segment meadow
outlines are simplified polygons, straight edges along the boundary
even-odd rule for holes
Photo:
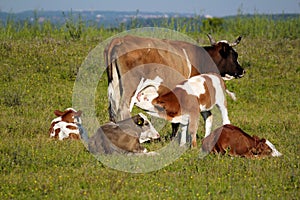
[[[146,173],[131,173],[115,170],[104,165],[88,152],[81,141],[57,141],[49,138],[48,131],[51,120],[55,117],[53,112],[56,108],[62,110],[72,105],[73,86],[82,63],[90,52],[100,43],[120,32],[119,30],[110,30],[94,27],[84,27],[79,24],[70,24],[64,27],[56,27],[48,23],[42,24],[33,24],[20,27],[12,22],[0,27],[0,143],[0,199],[7,199],[212,199],[299,199],[300,193],[299,187],[300,181],[299,163],[300,147],[299,131],[300,111],[300,18],[276,20],[263,16],[257,16],[250,18],[237,18],[224,21],[224,28],[207,27],[203,31],[189,32],[186,28],[178,30],[197,41],[201,46],[210,44],[205,33],[209,32],[218,40],[225,39],[232,42],[239,34],[243,35],[243,39],[236,49],[239,54],[239,61],[246,71],[245,77],[227,82],[227,86],[238,98],[236,102],[229,100],[229,116],[233,124],[238,126],[251,135],[255,135],[269,139],[284,156],[276,158],[255,159],[233,158],[228,156],[210,155],[200,159],[199,150],[189,149],[175,161],[161,169]],[[106,95],[98,95],[96,111],[100,124],[108,121],[107,100]],[[156,142],[144,145],[151,149],[163,146],[169,142],[164,140],[160,143]],[[98,88],[98,92],[106,94],[107,84],[104,77]],[[199,129],[199,143],[204,134],[202,123]],[[170,126],[160,132],[163,136],[170,134]]]

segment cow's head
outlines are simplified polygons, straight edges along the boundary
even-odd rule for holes
[[[242,37],[240,36],[237,38],[235,42],[231,43],[225,40],[223,40],[216,42],[215,41],[212,37],[212,36],[208,34],[209,39],[211,44],[211,46],[204,47],[204,49],[208,52],[220,71],[220,73],[224,80],[229,80],[235,78],[240,78],[244,76],[245,71],[241,66],[238,61],[238,56],[237,52],[232,48],[235,46],[240,42]]]

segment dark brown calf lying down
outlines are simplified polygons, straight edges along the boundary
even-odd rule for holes
[[[238,127],[228,124],[227,124],[220,127],[213,131],[210,135],[203,139],[202,144],[202,151],[207,153],[211,152],[224,154],[227,153],[231,156],[240,156],[249,158],[271,156],[281,156],[282,154],[276,150],[275,146],[267,140],[263,138],[261,139],[257,136],[251,136],[246,133]]]

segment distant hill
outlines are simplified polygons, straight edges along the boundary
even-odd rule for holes
[[[134,11],[130,12],[114,11],[23,11],[25,12],[15,13],[0,12],[0,21],[5,25],[8,19],[15,21],[33,21],[37,20],[40,24],[41,23],[48,20],[52,23],[57,24],[61,24],[65,23],[66,19],[70,19],[71,18],[76,21],[80,19],[88,24],[96,25],[100,26],[109,27],[114,27],[118,26],[122,23],[126,23],[130,22],[135,19],[155,19],[162,18],[183,17],[187,17],[189,18],[194,16],[191,14],[165,13],[157,12],[142,12]]]
[[[119,27],[122,23],[122,25],[127,26],[136,20],[138,20],[140,25],[141,24],[146,26],[159,25],[162,20],[168,20],[176,18],[181,18],[194,19],[198,20],[199,19],[205,18],[205,16],[199,16],[192,14],[185,13],[181,14],[177,13],[147,12],[131,11],[133,12],[111,11],[80,11],[76,10],[68,11],[35,11],[31,10],[18,13],[14,13],[0,12],[0,25],[6,25],[7,21],[11,20],[17,22],[35,22],[42,23],[48,21],[53,24],[60,25],[64,24],[68,20],[72,20],[75,22],[80,20],[88,25],[97,26],[102,26],[106,28],[110,28]],[[278,15],[268,15],[274,19],[291,18],[300,16],[299,14],[283,14]],[[237,16],[227,16],[229,17],[224,17],[224,19],[232,18]],[[243,17],[253,17],[253,15],[243,15]]]

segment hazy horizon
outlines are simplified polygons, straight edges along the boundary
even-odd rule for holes
[[[142,12],[163,12],[186,13],[205,15],[209,15],[219,17],[238,14],[238,12],[242,12],[244,14],[280,14],[284,13],[286,14],[291,13],[300,14],[300,0],[291,0],[287,1],[273,0],[254,0],[250,1],[244,0],[237,0],[227,1],[225,5],[223,0],[216,0],[212,1],[204,0],[191,0],[187,2],[180,0],[166,0],[162,1],[158,0],[147,1],[133,0],[112,0],[108,1],[102,0],[97,0],[83,1],[79,0],[67,1],[51,0],[53,1],[29,0],[24,1],[18,0],[3,0],[0,4],[0,11],[15,13],[31,10],[56,11],[81,10],[117,11],[134,11],[138,10]]]

